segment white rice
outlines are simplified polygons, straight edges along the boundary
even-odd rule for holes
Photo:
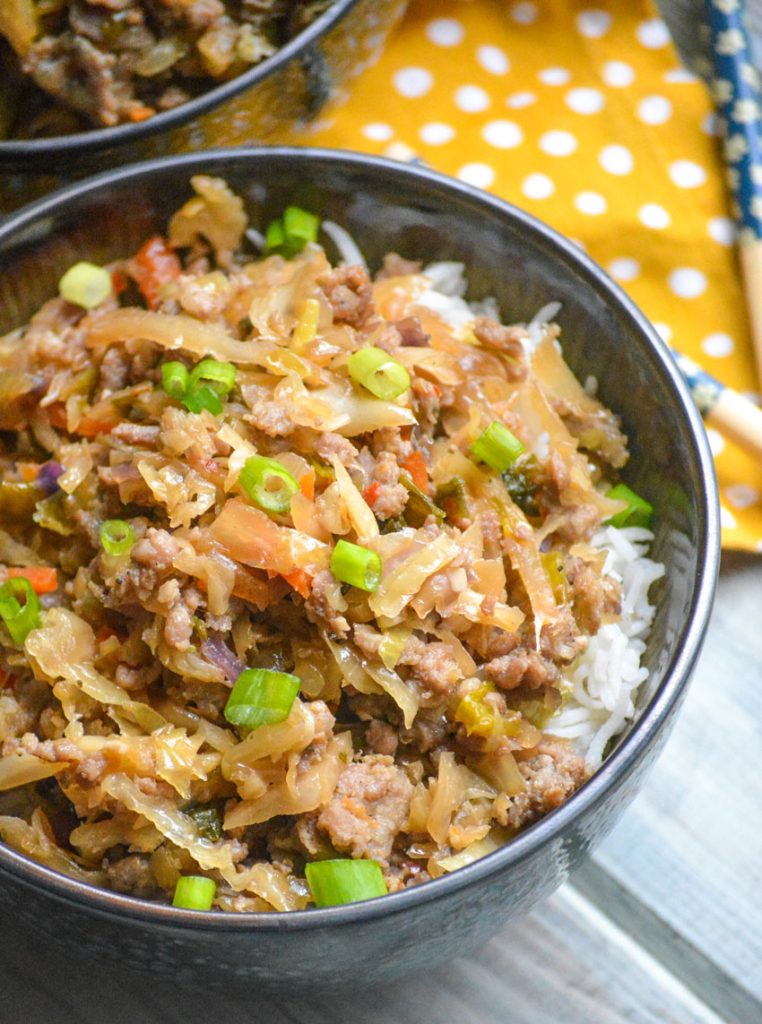
[[[330,220],[322,220],[320,226],[333,242],[339,254],[341,262],[346,265],[360,265],[368,269],[364,256],[353,238],[347,230],[340,225]]]
[[[569,698],[547,728],[553,735],[571,740],[586,760],[587,767],[592,771],[600,765],[607,742],[619,733],[635,715],[637,693],[648,678],[648,670],[639,663],[646,647],[645,641],[655,615],[655,607],[649,600],[649,587],[665,573],[665,566],[646,557],[653,535],[649,530],[637,527],[625,528],[604,527],[593,536],[592,545],[608,552],[603,572],[622,583],[622,618],[617,622],[604,624],[590,640],[586,649],[567,674],[565,680],[569,688]]]

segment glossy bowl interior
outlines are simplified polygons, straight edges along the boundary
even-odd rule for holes
[[[640,699],[641,712],[598,773],[567,803],[500,850],[466,868],[425,885],[364,904],[284,915],[192,913],[90,888],[54,873],[0,844],[0,908],[44,932],[82,946],[82,956],[206,984],[246,982],[283,992],[381,980],[466,950],[555,889],[610,828],[634,794],[667,735],[702,643],[715,587],[719,553],[718,507],[712,462],[703,427],[666,347],[629,299],[580,249],[525,213],[483,193],[430,171],[346,152],[282,149],[208,152],[124,168],[80,183],[23,210],[0,226],[0,333],[19,325],[54,290],[61,272],[76,259],[105,260],[131,251],[190,195],[189,176],[198,172],[222,175],[246,201],[252,225],[260,228],[288,203],[297,203],[347,227],[374,268],[390,249],[412,258],[464,260],[468,269],[471,298],[496,296],[506,321],[528,320],[545,302],[559,300],[564,354],[579,376],[596,375],[603,401],[622,416],[633,454],[625,478],[657,508],[653,556],[667,564],[666,578],[656,588],[657,612],[645,657],[652,676]]]
[[[186,103],[141,122],[94,129],[63,136],[25,140],[0,140],[0,172],[21,171],[35,175],[48,175],[55,170],[68,177],[77,172],[110,167],[127,160],[218,145],[233,145],[265,141],[316,118],[326,103],[377,57],[388,32],[403,13],[408,0],[335,0],[330,8],[270,57],[235,78],[207,90]]]

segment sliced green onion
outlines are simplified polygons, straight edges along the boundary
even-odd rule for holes
[[[340,539],[336,544],[331,557],[330,566],[332,572],[336,579],[368,592],[374,592],[378,587],[381,579],[382,569],[382,562],[380,556],[375,552],[356,544]]]
[[[86,309],[92,309],[96,307],[112,294],[113,288],[113,282],[110,272],[106,269],[89,262],[83,261],[75,264],[66,271],[59,281],[59,294],[69,302]]]
[[[367,900],[386,895],[388,891],[381,868],[376,861],[363,859],[337,859],[312,862],[307,864],[305,869],[307,881],[316,907],[334,906]]]
[[[0,615],[15,643],[23,644],[30,631],[40,626],[40,601],[30,582],[25,577],[15,577],[7,580],[0,588]]]
[[[189,389],[183,397],[182,402],[188,410],[194,413],[200,413],[205,410],[215,415],[221,414],[223,409],[223,403],[217,391],[207,384],[200,383]]]
[[[610,489],[607,493],[608,498],[627,502],[627,507],[615,515],[606,520],[606,524],[619,528],[628,527],[651,527],[654,509],[651,504],[623,483],[619,483]]]
[[[265,252],[267,253],[279,250],[285,243],[286,238],[282,219],[276,219],[271,222],[266,229],[265,240]]]
[[[471,454],[477,459],[485,463],[498,472],[505,472],[525,450],[524,445],[502,422],[495,420],[473,443],[470,448]]]
[[[211,910],[216,892],[216,884],[212,879],[202,876],[182,876],[177,880],[173,900],[173,906],[186,909],[201,910]]]
[[[283,217],[272,221],[267,227],[265,237],[265,253],[277,252],[288,258],[292,257],[300,253],[306,244],[317,240],[320,220],[316,215],[295,206],[289,206],[285,211]]]
[[[405,392],[410,386],[410,376],[406,368],[382,349],[371,346],[357,351],[350,356],[347,365],[350,376],[377,397],[384,400],[393,400]]]
[[[287,719],[299,689],[301,681],[298,677],[287,673],[264,669],[246,669],[238,676],[224,709],[224,716],[231,724],[252,729],[265,725],[278,723]]]
[[[172,361],[162,364],[161,368],[163,389],[171,397],[179,400],[183,398],[188,388],[189,378],[189,372],[186,366],[182,362],[176,361]]]
[[[301,242],[300,249],[306,244],[317,240],[320,221],[317,216],[301,208],[294,206],[288,206],[285,211],[283,217],[283,226],[286,239],[292,246]]]
[[[206,383],[221,396],[227,395],[232,389],[236,380],[236,367],[231,363],[219,361],[211,358],[207,358],[198,363],[190,373],[188,384],[188,389],[193,390],[202,382]]]
[[[247,459],[239,475],[239,482],[254,503],[264,511],[277,514],[285,514],[290,508],[292,496],[299,490],[297,481],[277,460],[256,455]]]
[[[108,555],[119,556],[129,553],[135,541],[134,531],[131,525],[123,520],[108,520],[103,522],[100,528],[100,539],[102,547]]]

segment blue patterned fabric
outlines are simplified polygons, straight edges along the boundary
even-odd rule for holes
[[[762,141],[760,137],[760,119],[762,112],[759,75],[752,63],[749,41],[743,22],[743,5],[741,0],[706,0],[715,68],[712,90],[723,130],[728,182],[735,199],[734,213],[739,222],[741,243],[762,239]]]

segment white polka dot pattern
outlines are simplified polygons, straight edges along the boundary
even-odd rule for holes
[[[394,87],[401,96],[408,98],[419,98],[425,95],[431,90],[433,83],[433,77],[428,70],[418,67],[409,67],[401,69],[395,73],[393,81]]]

